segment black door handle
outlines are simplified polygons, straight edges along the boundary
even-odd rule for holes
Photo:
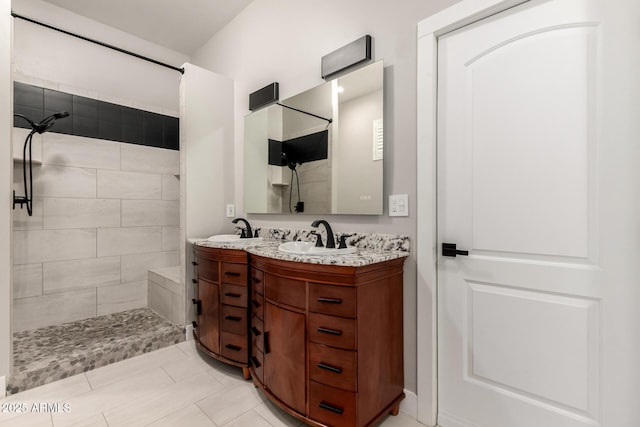
[[[469,252],[465,250],[457,250],[457,245],[454,243],[442,243],[442,255],[444,256],[451,257],[455,257],[458,255],[468,256]]]

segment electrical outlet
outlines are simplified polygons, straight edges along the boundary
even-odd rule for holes
[[[235,205],[233,204],[227,204],[226,207],[226,217],[233,218],[231,217],[235,217]]]
[[[408,216],[408,194],[402,194],[400,195],[389,195],[389,216]]]

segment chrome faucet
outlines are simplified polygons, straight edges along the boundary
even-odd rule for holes
[[[317,227],[321,224],[324,225],[327,233],[327,241],[326,248],[335,248],[335,240],[333,232],[328,222],[324,220],[316,220],[310,225],[313,227]]]
[[[252,229],[249,223],[246,219],[242,218],[236,218],[231,222],[235,224],[240,221],[244,222],[245,226],[245,229],[242,229],[240,238],[252,238],[253,236]]]

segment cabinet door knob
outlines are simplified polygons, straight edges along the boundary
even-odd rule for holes
[[[261,333],[255,326],[252,326],[251,329],[252,332],[256,337],[262,334]]]

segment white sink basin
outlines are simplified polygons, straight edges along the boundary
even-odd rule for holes
[[[240,235],[234,234],[222,234],[209,237],[207,240],[211,242],[219,243],[232,244],[234,243],[239,244],[251,243],[262,240],[262,237],[248,238],[241,238]]]
[[[315,256],[338,255],[355,253],[358,249],[354,247],[349,247],[341,249],[335,248],[315,247],[315,243],[309,242],[294,241],[280,244],[278,248],[279,251],[284,253],[302,255]]]

